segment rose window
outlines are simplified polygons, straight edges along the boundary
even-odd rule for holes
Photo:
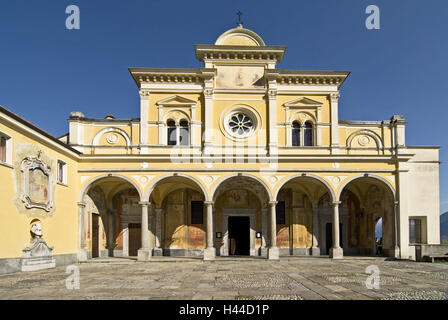
[[[232,134],[238,136],[245,136],[252,132],[254,125],[253,121],[251,118],[246,115],[242,113],[235,113],[229,118],[228,122],[228,126]]]

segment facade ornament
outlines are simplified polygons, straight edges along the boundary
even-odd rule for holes
[[[42,209],[48,212],[54,207],[52,184],[53,176],[51,168],[40,159],[40,153],[37,157],[27,157],[21,162],[22,182],[22,190],[21,199],[27,209],[36,208]]]

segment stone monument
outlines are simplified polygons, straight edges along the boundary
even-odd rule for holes
[[[30,244],[23,250],[24,256],[22,259],[21,271],[34,271],[48,268],[52,268],[56,267],[55,260],[52,256],[53,247],[49,247],[43,239],[43,233],[40,221],[36,219],[31,222],[31,226],[30,230],[31,238]]]

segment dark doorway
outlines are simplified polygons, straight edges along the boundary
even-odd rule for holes
[[[330,251],[330,249],[333,245],[333,224],[331,223],[327,223],[326,226],[326,254],[329,255]],[[339,226],[339,244],[341,248],[342,246],[342,223],[340,223]]]
[[[229,227],[229,255],[249,255],[250,250],[250,221],[249,217],[229,217],[228,223]]]
[[[138,251],[141,247],[141,225],[139,224],[129,224],[128,226],[128,230],[129,242],[128,240],[129,248],[129,256],[136,256],[138,255]]]
[[[95,214],[92,214],[92,258],[95,258],[99,256],[99,215]]]

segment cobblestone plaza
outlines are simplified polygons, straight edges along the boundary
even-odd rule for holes
[[[399,261],[382,258],[347,257],[343,260],[332,260],[322,257],[298,257],[282,258],[279,262],[256,258],[218,258],[212,262],[205,262],[198,258],[183,258],[159,257],[149,262],[142,262],[132,259],[111,258],[105,259],[93,259],[88,262],[72,265],[79,268],[79,289],[67,289],[67,279],[72,275],[65,266],[45,270],[5,275],[0,276],[0,299],[26,300],[31,299],[58,300],[78,299],[161,300],[333,300],[448,300],[448,263],[420,263],[409,261]],[[369,289],[366,283],[373,274],[365,272],[368,266],[377,266],[379,271],[379,289]]]

